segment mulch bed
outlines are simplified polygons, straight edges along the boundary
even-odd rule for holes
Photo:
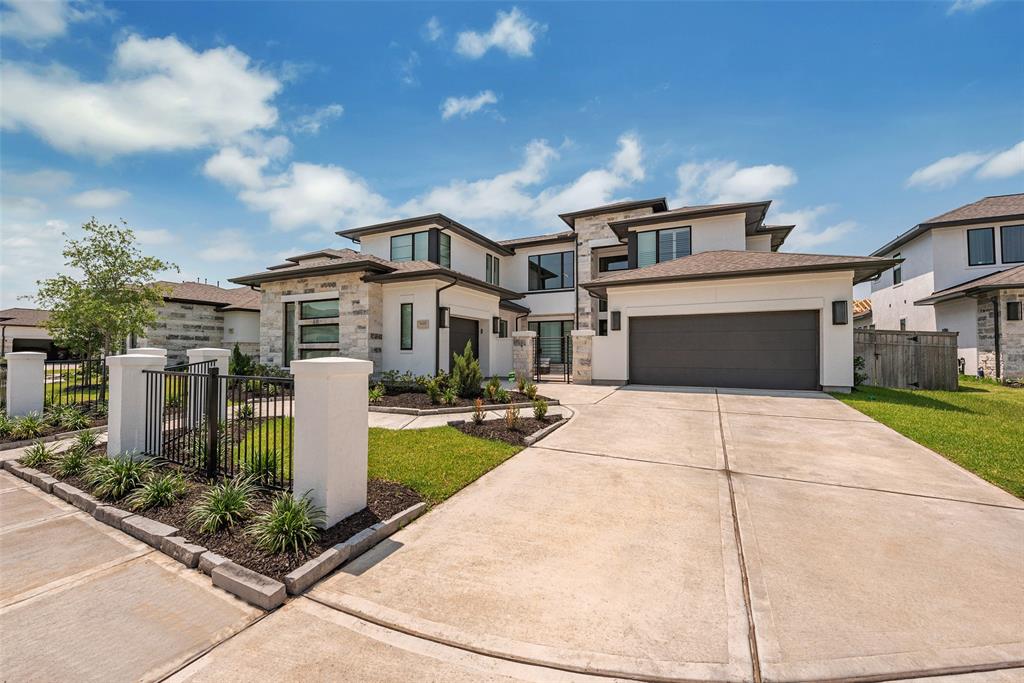
[[[519,446],[525,446],[524,438],[554,423],[559,419],[555,417],[546,417],[542,420],[531,417],[522,417],[518,420],[515,429],[509,429],[504,419],[488,420],[478,425],[470,420],[452,425],[458,430],[472,436],[497,440]]]
[[[188,477],[188,491],[171,506],[140,511],[141,515],[180,529],[182,535],[189,540],[252,570],[281,581],[288,573],[337,544],[346,540],[361,531],[423,500],[418,493],[397,483],[371,478],[367,486],[367,508],[348,517],[322,532],[318,541],[301,553],[270,554],[257,548],[244,533],[245,524],[211,534],[198,532],[187,520],[188,513],[208,487],[207,483],[196,476]],[[256,515],[268,511],[277,491],[260,491],[253,502]],[[58,478],[85,491],[90,490],[79,477]],[[56,477],[51,463],[38,468]],[[124,501],[107,501],[112,505],[126,509]],[[161,466],[157,471],[170,470]]]
[[[426,393],[418,392],[405,392],[403,393],[385,395],[380,401],[372,403],[370,406],[412,408],[424,410],[454,407],[473,407],[475,399],[457,398],[455,403],[451,405],[443,403],[433,404]],[[534,400],[516,390],[509,393],[512,403],[528,403]],[[498,405],[498,401],[492,401],[486,397],[481,397],[485,405]],[[537,394],[536,399],[551,400],[546,397]]]
[[[0,444],[10,443],[47,437],[56,434],[78,431],[77,429],[69,429],[65,427],[59,426],[46,425],[39,435],[32,437],[16,437],[9,435],[0,438]],[[103,416],[90,419],[88,426],[82,429],[89,428],[107,425],[107,417]]]

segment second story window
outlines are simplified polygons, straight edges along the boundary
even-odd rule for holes
[[[628,255],[617,255],[599,258],[599,272],[608,272],[628,269]]]
[[[495,285],[500,285],[500,260],[490,254],[486,254],[486,282]]]
[[[691,236],[689,227],[674,228],[648,231],[637,233],[636,241],[637,261],[637,267],[642,267],[691,255]]]
[[[336,299],[308,301],[301,302],[300,307],[300,319],[304,320],[324,318],[332,318],[339,317],[339,300],[335,298]]]
[[[428,257],[428,232],[424,231],[422,232],[393,236],[391,238],[391,261],[399,261],[426,260]]]
[[[451,236],[448,234],[443,232],[438,234],[439,248],[439,265],[447,268],[451,267]]]
[[[528,266],[528,285],[530,291],[540,291],[566,289],[574,288],[574,251],[530,256]]]
[[[1024,262],[1024,225],[1017,225],[1015,226],[1004,226],[1000,228],[1001,238],[1002,263],[1020,263]]]
[[[967,229],[968,255],[968,260],[969,266],[984,265],[991,265],[995,263],[995,255],[994,232],[994,228]]]
[[[902,280],[902,264],[896,264],[893,269],[893,282],[894,286],[901,284]],[[893,258],[898,260],[901,256],[900,253],[896,253]]]

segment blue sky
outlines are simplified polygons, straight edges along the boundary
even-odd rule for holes
[[[123,218],[138,231],[146,251],[179,263],[182,278],[219,280],[260,269],[287,255],[329,246],[351,246],[332,232],[376,220],[439,211],[496,238],[561,230],[556,213],[620,199],[667,195],[671,205],[774,198],[772,220],[798,223],[787,250],[861,255],[932,215],[988,195],[1024,191],[1024,58],[1019,39],[1024,3],[963,1],[925,3],[519,3],[442,4],[3,2],[0,140],[2,306],[23,305],[36,280],[59,270],[61,232],[73,233],[92,214],[104,222]]]

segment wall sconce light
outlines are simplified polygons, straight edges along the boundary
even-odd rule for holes
[[[492,332],[495,334],[499,334],[500,328],[500,321],[501,321],[500,317],[494,316],[496,317],[492,317]]]
[[[611,319],[611,330],[616,331],[621,329],[621,311],[612,311],[610,315]]]
[[[438,312],[438,327],[443,329],[449,327],[450,318],[450,314],[449,307],[439,307]]]
[[[849,323],[849,314],[848,303],[846,300],[832,301],[832,321],[834,325],[845,325]]]

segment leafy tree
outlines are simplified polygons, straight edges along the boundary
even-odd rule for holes
[[[93,218],[83,226],[84,237],[77,240],[68,238],[63,253],[66,266],[82,274],[78,278],[64,273],[38,282],[37,304],[52,311],[46,325],[55,343],[85,357],[99,353],[110,354],[118,349],[130,335],[141,335],[157,320],[156,308],[161,305],[164,291],[152,282],[158,272],[169,269],[178,270],[175,264],[142,254],[136,245],[134,234],[123,220],[121,226],[100,224]]]
[[[229,361],[229,374],[246,376],[254,374],[256,363],[252,357],[242,352],[237,342],[233,347]]]

